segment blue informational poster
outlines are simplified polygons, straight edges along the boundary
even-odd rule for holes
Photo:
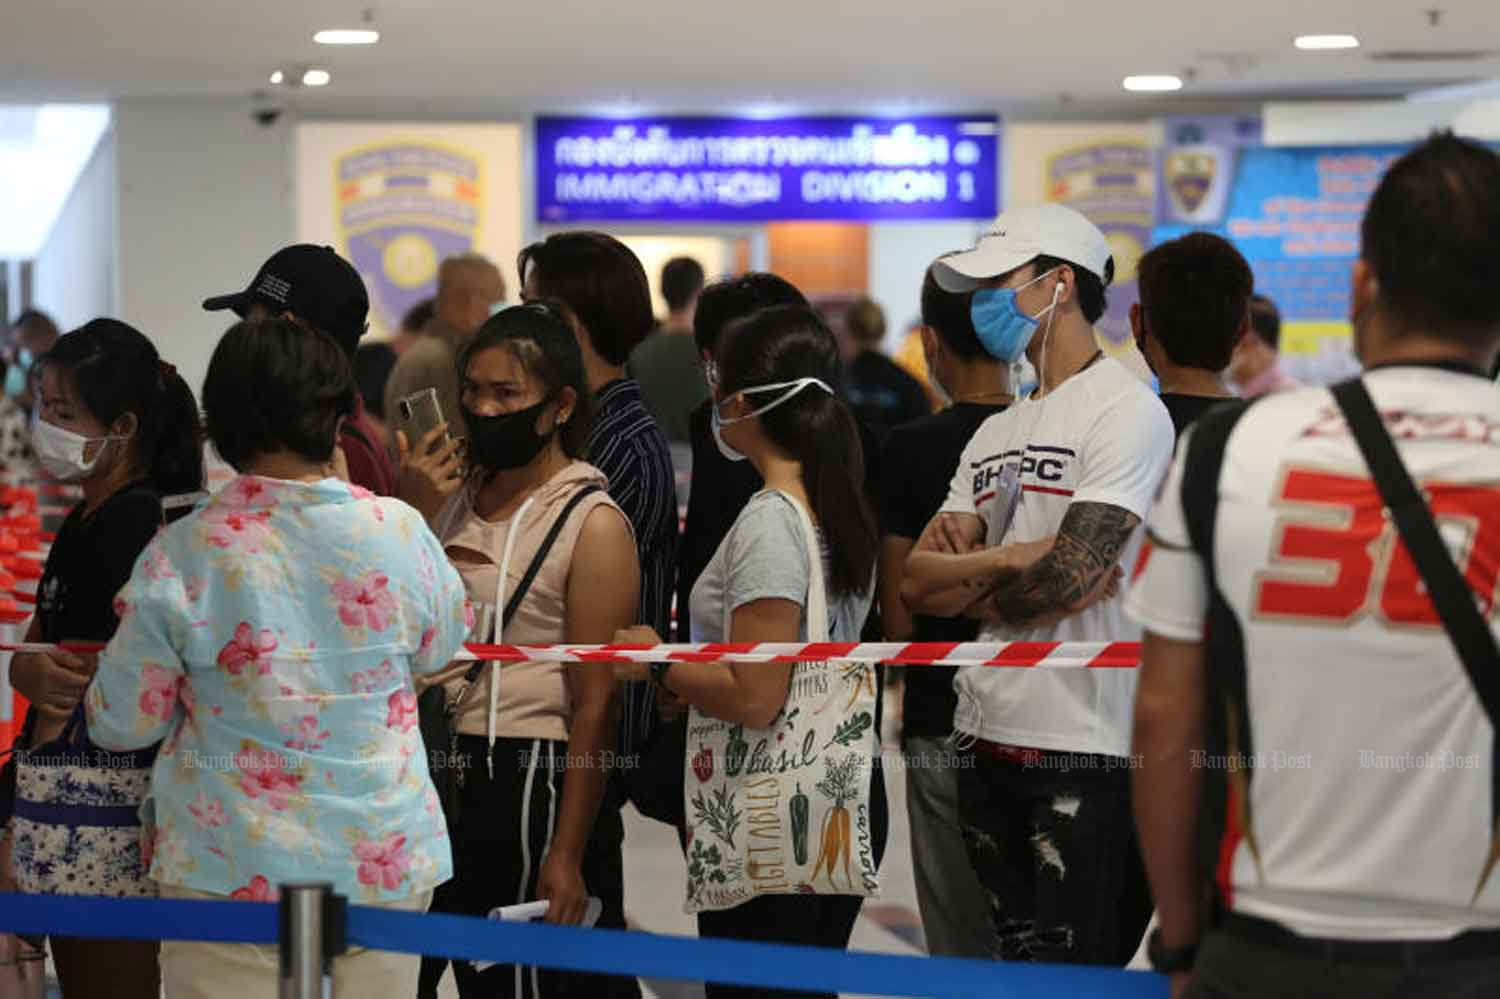
[[[821,117],[765,119],[709,117],[610,118],[538,117],[536,124],[536,214],[542,224],[585,222],[750,223],[799,220],[877,221],[993,218],[998,213],[1000,121],[983,115],[904,118]]]
[[[1286,370],[1305,381],[1326,382],[1353,370],[1349,325],[1351,268],[1360,251],[1360,226],[1366,204],[1386,169],[1408,147],[1392,146],[1264,147],[1241,149],[1220,216],[1205,223],[1157,226],[1154,242],[1160,242],[1199,228],[1216,232],[1234,242],[1254,270],[1257,292],[1274,300],[1283,317],[1281,349]]]

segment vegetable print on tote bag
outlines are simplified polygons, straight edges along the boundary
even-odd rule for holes
[[[687,913],[731,908],[760,895],[805,893],[877,896],[879,888],[870,815],[871,770],[879,745],[875,728],[876,678],[874,665],[833,661],[797,663],[792,669],[787,703],[769,728],[759,730],[707,717],[693,708],[689,721],[685,784],[688,830]],[[829,641],[828,612],[818,539],[805,509],[793,498],[812,559],[806,612],[811,642]],[[726,619],[726,640],[732,641]]]

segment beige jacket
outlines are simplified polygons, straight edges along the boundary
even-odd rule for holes
[[[503,595],[496,601],[500,564],[513,519],[489,523],[472,511],[473,489],[462,490],[455,499],[455,507],[438,519],[444,547],[463,580],[478,621],[495,620],[525,573],[554,522],[575,493],[589,484],[608,485],[603,473],[583,461],[574,461],[541,487],[521,509]],[[496,737],[567,740],[571,706],[562,662],[533,662],[485,669],[464,698],[454,722],[459,733],[473,735],[489,735],[490,684],[498,671],[499,684],[493,732]],[[558,644],[566,642],[566,595],[574,551],[582,526],[591,512],[601,505],[614,509],[628,527],[629,521],[602,489],[586,498],[574,509],[508,627],[501,636],[475,634],[474,641],[502,641],[508,644]],[[462,685],[466,662],[443,675],[451,693]],[[488,614],[480,613],[485,604],[494,609]]]

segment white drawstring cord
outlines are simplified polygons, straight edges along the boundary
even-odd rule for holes
[[[499,569],[494,610],[493,644],[503,644],[504,616],[506,580],[519,526],[535,500],[534,494],[527,498],[511,519],[507,532]],[[499,661],[491,660],[490,665],[487,729],[487,755],[486,759],[489,777],[493,782],[493,748],[496,741],[495,718],[498,705]]]

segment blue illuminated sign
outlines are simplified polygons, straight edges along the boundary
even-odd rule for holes
[[[536,124],[536,219],[545,224],[584,222],[760,222],[790,220],[875,220],[989,219],[998,212],[1000,122],[996,116],[943,116],[900,119],[843,117],[768,119],[673,117],[635,119],[539,117]]]

